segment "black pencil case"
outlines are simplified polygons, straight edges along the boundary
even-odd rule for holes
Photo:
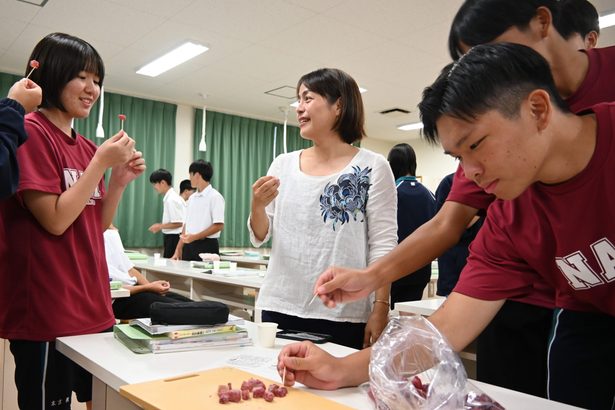
[[[181,302],[173,303],[155,302],[150,305],[150,315],[152,324],[177,325],[214,325],[228,322],[229,311],[228,306],[220,302],[210,301],[199,301],[197,302]]]

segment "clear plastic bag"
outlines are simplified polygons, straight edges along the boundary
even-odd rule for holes
[[[427,320],[421,316],[402,316],[397,318],[392,318],[381,336],[372,348],[369,370],[370,380],[369,387],[365,386],[379,410],[430,409],[501,409],[503,408],[473,386],[468,392],[466,372],[458,356],[437,329]]]

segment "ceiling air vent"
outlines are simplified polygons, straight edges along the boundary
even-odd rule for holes
[[[267,91],[265,91],[265,94],[288,99],[295,99],[297,98],[296,94],[296,90],[294,87],[288,86],[283,86]]]
[[[394,107],[396,108],[392,108],[380,111],[380,114],[392,117],[397,116],[405,115],[410,113],[410,111],[405,109]]]

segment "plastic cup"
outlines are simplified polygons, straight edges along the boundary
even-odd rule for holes
[[[271,322],[262,322],[257,324],[257,342],[259,346],[269,348],[274,347],[277,331],[278,324]]]
[[[154,259],[156,260],[160,259],[161,255],[160,253],[154,253]]]
[[[220,261],[213,261],[213,269],[220,269]]]
[[[237,267],[237,263],[235,262],[230,262],[229,269],[232,271],[236,271]]]

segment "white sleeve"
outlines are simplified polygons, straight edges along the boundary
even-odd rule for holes
[[[369,190],[369,195],[366,209],[368,225],[368,265],[372,263],[392,250],[397,244],[397,195],[394,178],[388,162],[380,154],[374,162],[372,184]]]
[[[212,201],[211,207],[212,217],[212,223],[224,223],[225,201],[223,197],[220,193],[216,192],[218,194],[213,196]]]
[[[268,229],[264,239],[262,241],[258,240],[255,236],[252,228],[250,224],[250,220],[251,214],[248,216],[247,225],[249,232],[251,242],[253,246],[258,248],[264,243],[265,243],[271,238],[273,222],[273,218],[275,209],[276,197],[270,204],[266,206],[265,210],[268,220]],[[277,159],[272,162],[266,175],[270,176],[270,175],[279,177],[280,173],[280,160]]]
[[[169,222],[172,223],[184,223],[185,220],[186,206],[182,198],[178,196],[169,201],[168,200]]]
[[[124,249],[118,230],[107,229],[104,233],[105,252],[108,268],[114,267],[122,271],[127,272],[135,266],[126,255]]]

